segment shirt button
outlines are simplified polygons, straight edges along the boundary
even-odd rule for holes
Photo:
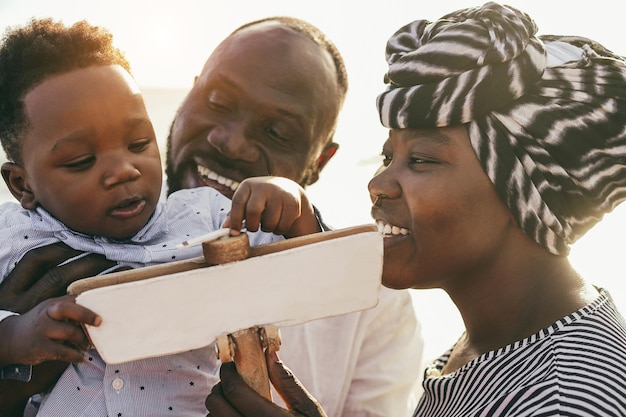
[[[123,388],[124,384],[124,382],[122,378],[116,377],[112,382],[112,388],[117,391],[119,391]]]

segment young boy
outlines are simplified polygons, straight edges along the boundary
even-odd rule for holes
[[[0,247],[0,281],[29,249],[60,241],[77,250],[101,254],[123,266],[136,267],[200,256],[202,247],[175,249],[178,243],[223,226],[232,207],[233,230],[240,230],[244,219],[249,230],[256,231],[262,217],[263,228],[288,237],[320,231],[313,209],[299,185],[286,180],[267,177],[245,180],[231,201],[209,187],[180,191],[171,195],[166,202],[159,200],[162,181],[161,159],[154,132],[138,88],[122,53],[112,45],[112,35],[83,21],[69,27],[44,18],[7,33],[0,50],[0,139],[10,162],[2,164],[2,175],[11,192],[21,204],[7,203],[0,206],[0,237],[11,244]],[[21,316],[0,316],[0,340],[9,341],[0,345],[0,366],[15,363],[30,365],[53,359],[72,362],[53,389],[44,396],[38,415],[124,416],[140,410],[147,415],[205,415],[204,398],[216,380],[217,360],[209,348],[108,367],[93,349],[84,357],[88,341],[80,327],[82,323],[97,325],[100,319],[67,296],[47,301]],[[251,235],[251,244],[269,243],[283,237],[260,232]]]

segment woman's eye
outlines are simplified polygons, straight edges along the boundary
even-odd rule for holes
[[[413,165],[418,165],[430,163],[434,162],[433,160],[422,158],[424,157],[417,156],[413,156],[409,158],[409,163]]]
[[[390,165],[392,160],[391,156],[385,155],[383,153],[382,157],[383,155],[382,165],[386,167]]]

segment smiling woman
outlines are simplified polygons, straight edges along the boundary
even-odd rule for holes
[[[574,244],[569,258],[574,266],[584,275],[589,277],[592,282],[609,290],[622,311],[626,311],[626,279],[623,269],[623,249],[626,245],[626,235],[620,231],[626,230],[626,205],[621,205],[614,212],[606,215],[604,220]],[[334,227],[343,227],[372,222],[369,212],[369,199],[365,190],[366,181],[380,165],[381,157],[372,152],[372,157],[364,162],[349,157],[343,167],[331,162],[319,182],[309,187],[308,192]],[[411,291],[416,309],[419,317],[429,317],[433,311],[438,311],[437,320],[422,320],[423,332],[426,342],[424,349],[424,362],[428,362],[454,343],[463,328],[463,323],[457,310],[445,291],[437,289]],[[142,88],[147,109],[152,120],[164,161],[165,141],[175,112],[187,92],[187,88],[155,87]],[[15,200],[6,187],[2,186],[0,190],[0,203]],[[0,163],[5,161],[4,155],[0,155]],[[326,183],[326,177],[333,180]],[[380,138],[385,133],[383,129]]]
[[[296,2],[289,0],[234,0],[224,3],[183,0],[150,4],[137,0],[111,0],[97,4],[76,0],[53,2],[42,0],[2,0],[0,4],[1,27],[25,23],[30,16],[56,16],[70,22],[86,18],[111,29],[121,49],[126,52],[145,97],[147,109],[153,123],[164,161],[165,141],[174,114],[209,53],[226,34],[243,22],[274,14],[292,14],[318,24],[334,39],[346,58],[351,84],[336,135],[340,148],[326,168],[317,183],[307,188],[312,201],[319,207],[328,223],[337,228],[372,222],[366,183],[379,165],[381,145],[387,133],[380,125],[374,106],[374,99],[381,87],[384,68],[383,49],[388,36],[410,15],[437,17],[443,12],[472,5],[470,0],[444,0],[426,3],[389,0],[385,2],[385,10],[400,11],[396,13],[382,13],[379,6],[354,8],[335,0]],[[626,206],[622,205],[573,245],[569,258],[574,266],[593,283],[606,287],[612,294],[622,311],[626,311],[626,279],[623,272],[623,249],[626,245]],[[597,0],[585,7],[572,7],[571,0],[512,0],[505,3],[522,7],[536,18],[543,33],[577,33],[581,31],[617,52],[626,52],[622,39],[614,30],[623,23],[614,0]],[[412,291],[426,342],[425,358],[430,359],[454,343],[463,326],[458,312],[446,293],[440,290]],[[0,201],[14,200],[5,187],[0,187]],[[450,245],[463,246],[465,242],[450,242]]]
[[[384,166],[369,182],[373,216],[384,232],[383,284],[395,288],[441,288],[450,296],[463,318],[464,329],[456,341],[428,366],[422,380],[423,393],[415,410],[414,416],[471,415],[530,415],[623,416],[626,412],[623,381],[626,377],[626,323],[609,294],[576,271],[568,259],[570,246],[626,198],[626,60],[587,38],[571,36],[542,36],[532,16],[511,6],[492,2],[449,12],[434,22],[422,17],[406,22],[389,38],[384,52],[389,67],[384,76],[386,86],[376,100],[381,122],[390,130],[383,146]],[[221,365],[220,382],[206,400],[211,416],[246,415],[286,416],[293,409],[310,417],[324,414],[278,357],[268,357],[267,364],[278,392],[289,398],[286,411],[271,408],[248,391],[233,367]],[[438,307],[425,314],[440,326]]]

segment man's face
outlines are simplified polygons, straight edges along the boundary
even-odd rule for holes
[[[168,138],[167,166],[168,188],[170,193],[180,189],[208,185],[231,197],[238,184],[247,177],[269,175],[286,177],[306,186],[316,181],[320,170],[338,148],[331,139],[340,107],[335,66],[329,54],[303,35],[274,23],[252,26],[229,37],[211,55],[178,112]]]

